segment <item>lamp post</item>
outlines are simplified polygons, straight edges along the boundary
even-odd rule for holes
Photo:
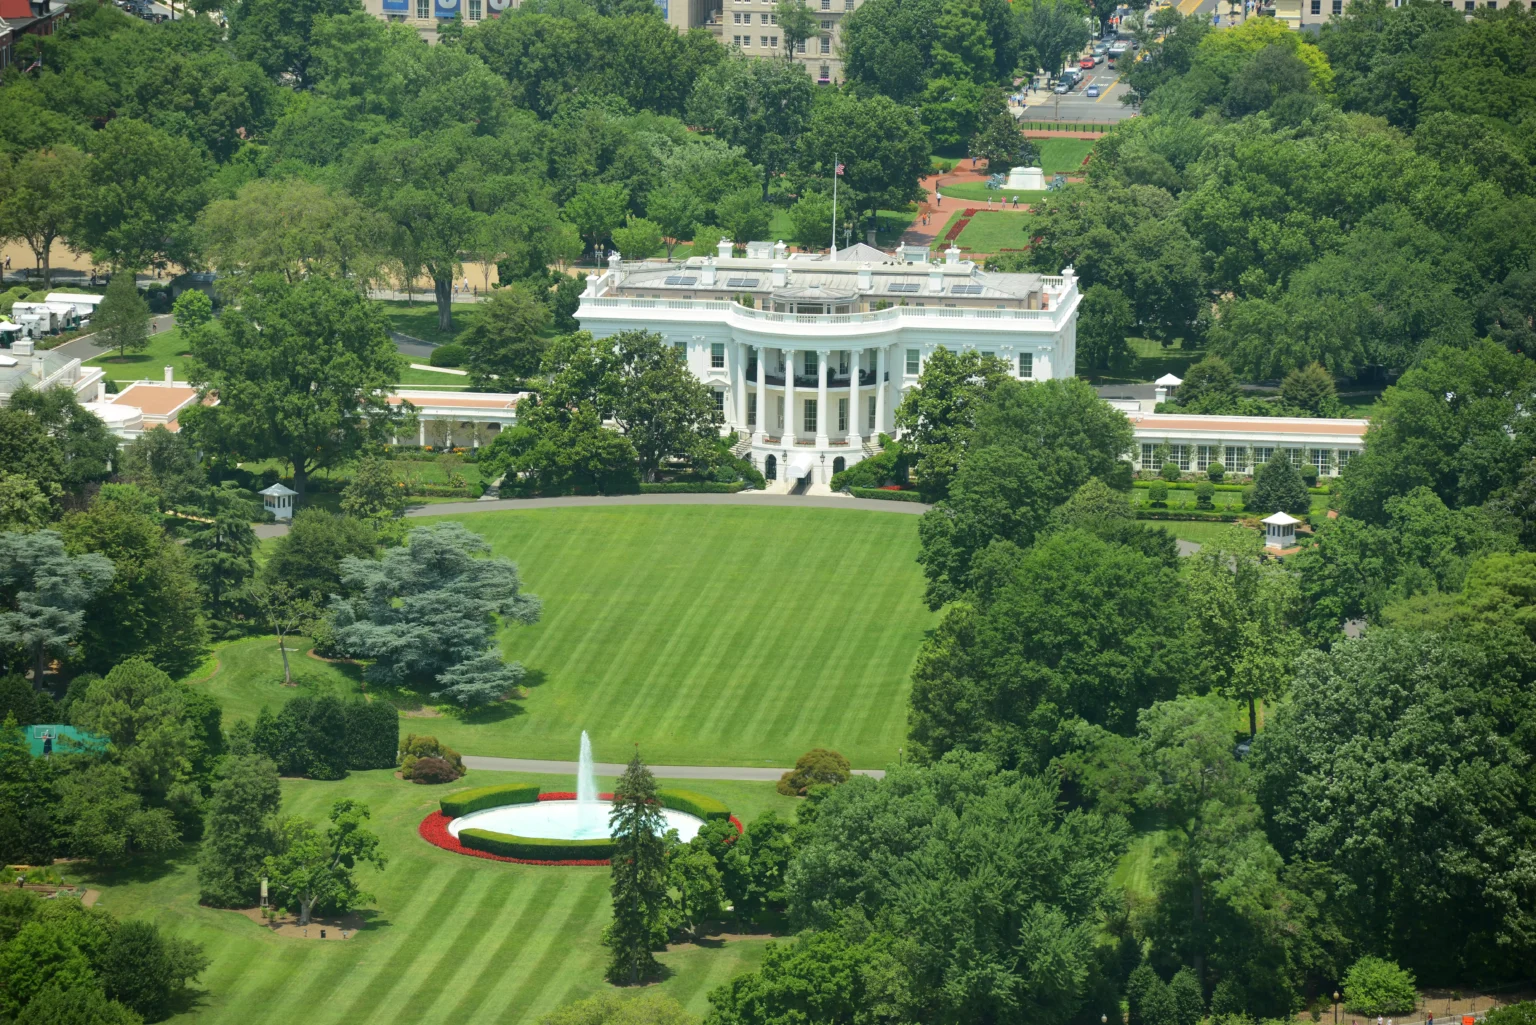
[[[1333,999],[1334,1025],[1338,1025],[1339,1015],[1339,1006],[1340,994],[1336,989],[1332,995]]]

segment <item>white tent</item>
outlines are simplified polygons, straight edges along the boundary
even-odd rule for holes
[[[799,480],[809,475],[812,468],[812,464],[810,456],[796,452],[789,458],[784,479],[792,481]]]

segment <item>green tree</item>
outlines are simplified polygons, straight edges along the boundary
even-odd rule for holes
[[[161,510],[197,504],[200,492],[207,488],[207,475],[198,452],[181,433],[153,427],[124,445],[117,461],[117,478],[123,482],[134,485],[155,498]]]
[[[91,858],[102,864],[118,864],[137,855],[161,855],[181,847],[181,832],[170,810],[164,807],[147,807],[142,797],[133,790],[131,776],[123,766],[104,762],[97,762],[60,776],[57,786],[58,799],[55,808],[61,852],[76,857]]]
[[[111,119],[93,139],[91,154],[82,165],[74,243],[92,252],[94,260],[120,271],[146,268],[156,261],[184,264],[191,262],[194,240],[194,218],[204,202],[205,183],[212,169],[199,146],[130,116]]]
[[[314,824],[302,819],[285,819],[278,824],[277,852],[266,857],[264,865],[275,900],[298,911],[300,925],[308,925],[313,912],[344,913],[374,899],[360,887],[354,872],[364,864],[382,872],[388,861],[379,848],[379,838],[363,825],[370,816],[366,805],[348,798],[334,802],[329,817],[331,825],[322,833]]]
[[[876,209],[900,209],[919,197],[918,180],[931,170],[929,141],[915,111],[879,94],[862,100],[847,91],[826,96],[814,108],[800,142],[800,176],[820,181],[831,181],[835,163],[845,164],[840,202],[867,213],[872,229]]]
[[[632,260],[643,260],[653,256],[662,243],[662,233],[660,228],[655,222],[631,216],[623,227],[613,229],[611,233],[616,250]]]
[[[1094,285],[1086,290],[1080,305],[1077,344],[1078,370],[1115,372],[1127,366],[1134,356],[1126,337],[1135,328],[1135,313],[1131,302],[1119,291],[1104,285]]]
[[[621,185],[581,183],[562,209],[565,219],[572,223],[591,247],[596,257],[601,257],[601,243],[617,228],[623,225],[629,201],[628,193]]]
[[[32,999],[51,985],[66,990],[78,985],[92,985],[94,979],[89,960],[57,930],[37,921],[26,924],[0,951],[0,1010],[13,1017],[22,1011]]]
[[[1180,406],[1194,412],[1218,413],[1225,411],[1237,401],[1238,393],[1236,378],[1230,366],[1220,356],[1208,355],[1189,367],[1178,390],[1177,401]]]
[[[818,31],[817,20],[803,0],[777,0],[774,10],[775,18],[784,40],[784,57],[787,62],[792,62],[794,54],[799,50],[800,44],[813,37]]]
[[[806,796],[808,789],[814,786],[835,785],[847,782],[851,775],[851,766],[847,759],[838,752],[817,747],[798,758],[795,767],[783,774],[777,785],[778,792],[790,796]]]
[[[1348,1010],[1365,1015],[1400,1014],[1414,1010],[1418,1005],[1419,997],[1413,973],[1401,968],[1393,962],[1379,958],[1367,956],[1356,961],[1345,974],[1343,982],[1344,1003]]]
[[[696,1025],[697,1019],[673,998],[655,990],[644,990],[632,995],[606,992],[566,1005],[549,1014],[542,1020],[541,1025]]]
[[[47,493],[34,479],[19,473],[12,473],[0,470],[0,531],[14,531],[25,532],[40,529],[48,524],[54,517],[53,498],[57,498],[61,491],[56,484],[52,485]]]
[[[240,606],[242,593],[255,574],[254,555],[258,542],[250,524],[256,509],[255,504],[232,488],[222,487],[205,490],[201,503],[203,515],[189,531],[186,546],[191,556],[192,569],[204,594],[208,613],[216,620],[229,621]]]
[[[681,241],[692,238],[694,230],[702,213],[702,208],[697,198],[684,188],[664,185],[651,193],[647,199],[646,210],[647,219],[656,224],[666,248],[668,261],[672,259],[674,249]]]
[[[459,338],[468,353],[467,365],[475,387],[508,390],[517,382],[532,377],[538,370],[545,344],[541,333],[549,321],[549,308],[524,287],[514,284],[496,289],[476,307],[469,324]]]
[[[1282,451],[1277,451],[1268,462],[1260,466],[1255,476],[1254,503],[1255,508],[1305,515],[1310,507],[1310,496],[1298,470],[1290,461],[1288,455]]]
[[[406,503],[405,486],[383,458],[365,457],[354,466],[352,476],[342,494],[341,509],[346,516],[373,520],[381,525],[398,517],[403,513]]]
[[[188,719],[188,691],[143,658],[128,658],[111,669],[105,676],[92,682],[86,692],[71,704],[70,717],[75,725],[108,738],[115,761],[128,771],[133,789],[157,805],[196,800],[185,785],[191,772],[192,729]]]
[[[612,876],[613,921],[605,930],[604,941],[611,955],[607,976],[612,983],[635,985],[657,973],[660,967],[651,954],[665,915],[667,900],[667,849],[660,833],[664,821],[657,802],[655,779],[639,757],[638,749],[615,785],[609,829],[615,845],[611,856]]]
[[[269,278],[253,283],[242,295],[240,307],[227,309],[218,323],[194,334],[187,374],[200,389],[218,392],[219,404],[186,410],[180,420],[192,439],[221,454],[245,459],[282,458],[293,467],[293,486],[302,500],[310,472],[349,461],[368,444],[383,443],[408,426],[409,412],[389,403],[387,392],[399,382],[403,362],[390,341],[378,310],[354,289],[318,276],[290,286]]]
[[[172,303],[172,311],[178,328],[185,330],[194,329],[208,323],[213,317],[213,304],[207,293],[198,288],[188,288]]]
[[[767,234],[771,218],[770,209],[759,198],[755,189],[747,189],[722,197],[716,204],[715,219],[733,239],[742,242],[761,239]]]
[[[935,349],[923,365],[918,387],[910,390],[895,411],[896,424],[917,453],[919,489],[927,501],[944,498],[964,456],[975,413],[986,395],[1009,376],[1009,367],[998,358],[969,349],[957,355],[942,347]]]
[[[1001,109],[983,120],[969,144],[969,152],[972,157],[986,161],[991,172],[998,173],[1015,166],[1038,166],[1040,156],[1034,145],[1024,137],[1016,119],[1005,109]]]
[[[263,581],[268,584],[283,583],[317,601],[326,601],[329,595],[342,590],[341,561],[347,557],[374,558],[378,551],[378,535],[369,522],[352,516],[340,516],[323,509],[301,509],[295,517],[287,534],[277,541],[263,570]]]
[[[477,558],[490,553],[490,545],[458,523],[444,523],[409,531],[406,547],[388,550],[381,561],[343,558],[342,579],[359,597],[351,600],[332,598],[331,616],[336,646],[354,655],[375,660],[364,673],[370,681],[407,686],[440,685],[435,696],[447,696],[464,705],[481,705],[503,697],[523,678],[520,663],[502,663],[495,637],[498,615],[503,622],[534,623],[542,606],[537,598],[522,592],[517,567],[504,557]]]
[[[1023,4],[1015,6],[1021,51],[1034,56],[1039,66],[1053,76],[1058,75],[1065,62],[1085,46],[1089,39],[1088,8],[1079,0],[1028,0]]]
[[[0,200],[0,238],[14,238],[25,242],[33,253],[41,273],[44,290],[51,287],[51,250],[56,241],[72,242],[75,236],[76,208],[84,159],[81,153],[67,144],[52,148],[26,151],[3,173],[4,195]]]
[[[694,455],[713,444],[717,431],[718,416],[710,390],[691,373],[675,348],[658,334],[646,331],[623,331],[601,342],[603,375],[598,397],[604,413],[613,419],[638,454],[641,473],[654,481],[663,459],[670,455]]]
[[[132,271],[118,271],[111,279],[105,292],[105,296],[92,318],[92,325],[105,348],[117,349],[119,360],[129,352],[139,352],[148,346],[150,312],[147,304],[138,291]]]
[[[118,1002],[109,1000],[94,982],[77,981],[67,989],[51,984],[39,992],[21,1012],[16,1020],[19,1025],[141,1025],[143,1018]]]
[[[261,873],[265,858],[275,852],[273,818],[280,808],[281,796],[276,766],[260,755],[248,754],[226,758],[216,773],[208,806],[198,866],[199,898],[202,903],[218,907],[251,907],[258,898]]]
[[[84,628],[86,608],[114,577],[113,561],[99,553],[67,554],[62,536],[56,531],[42,530],[30,533],[0,532],[0,643],[22,647],[30,657],[34,688],[42,689],[49,655],[67,656]]]
[[[101,980],[108,996],[151,1021],[161,1020],[171,1013],[173,1000],[211,963],[199,943],[189,940],[163,936],[155,923],[141,920],[128,920],[118,925],[102,956]]]
[[[713,854],[704,843],[690,843],[671,846],[667,853],[668,886],[673,894],[672,919],[678,930],[698,940],[705,924],[721,917],[724,913],[725,897],[723,877]]]
[[[803,249],[816,250],[827,244],[833,233],[831,198],[821,193],[812,192],[802,195],[790,209],[789,213],[793,226],[792,241]]]
[[[714,65],[697,78],[688,100],[688,121],[712,133],[731,147],[740,147],[760,169],[761,197],[766,201],[771,180],[789,168],[801,136],[809,122],[816,88],[805,68],[792,60],[797,41],[809,38],[816,32],[812,12],[799,0],[779,0],[775,11],[785,43],[785,61],[760,61],[734,53]]]
[[[108,479],[118,450],[118,440],[97,416],[84,408],[69,387],[57,385],[43,390],[22,388],[11,394],[8,410],[29,420],[30,424],[18,425],[13,420],[3,425],[9,431],[19,428],[15,440],[21,446],[32,448],[33,452],[0,453],[0,459],[9,467],[27,473],[42,484],[56,482],[82,505],[88,486]],[[48,437],[48,441],[33,434],[34,427],[41,427]]]
[[[312,42],[318,28],[328,17],[343,15],[357,8],[351,0],[242,0],[229,11],[230,42],[236,54],[259,65],[270,76],[277,78],[285,74],[292,76],[297,87],[306,88],[312,86]]]

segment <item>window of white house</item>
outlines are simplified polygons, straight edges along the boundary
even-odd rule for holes
[[[1254,446],[1252,449],[1252,464],[1255,470],[1272,459],[1274,451],[1273,447],[1265,446]]]
[[[1020,353],[1018,359],[1018,377],[1025,379],[1031,379],[1033,375],[1033,353]]]
[[[756,427],[757,423],[757,395],[750,392],[747,396],[747,425],[750,427]]]
[[[764,35],[760,37],[761,46],[764,48],[769,48],[769,36]]]
[[[427,19],[431,17],[431,0],[417,0],[416,5],[416,17],[419,19]]]
[[[1157,469],[1156,459],[1157,445],[1153,443],[1142,443],[1141,448],[1141,468],[1144,470],[1150,470]]]
[[[779,38],[777,35],[769,36],[771,48],[777,48],[779,44]]]
[[[1195,470],[1205,471],[1211,464],[1221,462],[1222,456],[1221,446],[1201,445],[1197,447]]]
[[[830,70],[829,65],[825,64],[820,65],[819,78],[826,81],[830,76]],[[804,44],[802,43],[801,48],[801,52],[804,52]]]
[[[806,44],[804,40],[799,40],[796,45],[796,52],[803,55],[806,51]]]
[[[721,342],[711,343],[711,367],[717,369],[725,368],[725,345]]]
[[[909,376],[915,376],[919,374],[920,370],[920,351],[917,349],[907,349],[905,360],[905,373]]]
[[[718,390],[712,391],[716,412],[723,415],[724,411],[725,392]]]
[[[1247,446],[1235,445],[1226,445],[1223,449],[1223,462],[1228,472],[1239,473],[1248,473],[1250,468],[1250,451]]]
[[[468,7],[470,21],[478,21],[482,19],[482,0],[469,0]]]
[[[1310,450],[1311,463],[1321,477],[1328,474],[1332,463],[1332,450],[1319,448]]]
[[[838,351],[838,375],[846,375],[849,373],[849,355],[848,351]]]
[[[738,25],[742,23],[742,12],[733,12],[733,23]],[[739,36],[735,38],[739,40]]]
[[[816,376],[818,373],[818,365],[817,354],[813,352],[808,351],[803,353],[803,372],[804,376]]]
[[[838,401],[838,431],[845,434],[848,430],[848,399],[841,397]]]
[[[820,39],[820,47],[819,52],[822,54],[830,54],[830,40],[828,36],[822,36]]]
[[[820,26],[823,31],[830,31],[834,25],[830,19],[823,19]]]
[[[814,434],[817,430],[817,399],[806,399],[804,403],[803,431],[808,434]]]
[[[687,357],[687,342],[674,342],[674,348],[685,361]]]
[[[771,13],[767,15],[770,24],[777,25],[777,17],[775,13]]]
[[[1286,453],[1290,462],[1298,469],[1305,465],[1306,455],[1305,449],[1296,447],[1286,449]]]
[[[869,396],[867,400],[867,431],[872,434],[876,431],[876,417],[877,401],[875,396]]]
[[[1352,450],[1340,449],[1338,453],[1338,458],[1337,462],[1338,468],[1342,473],[1343,468],[1347,465],[1356,453]]]
[[[1190,445],[1179,444],[1170,446],[1170,458],[1181,471],[1188,471],[1190,467]]]

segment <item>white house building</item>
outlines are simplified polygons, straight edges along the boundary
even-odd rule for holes
[[[1363,419],[1343,419],[1166,414],[1127,412],[1134,434],[1133,464],[1137,470],[1158,471],[1166,459],[1185,471],[1205,471],[1212,463],[1220,463],[1227,472],[1247,475],[1282,451],[1295,466],[1312,465],[1321,477],[1336,476],[1352,457],[1364,451],[1365,435],[1370,422]]]
[[[717,257],[693,257],[683,263],[625,262],[613,253],[606,273],[589,275],[576,317],[597,338],[634,328],[658,332],[683,351],[693,372],[712,389],[726,429],[742,436],[738,448],[770,481],[827,483],[832,475],[872,453],[871,439],[893,431],[895,406],[916,383],[930,354],[941,347],[954,351],[974,349],[1001,357],[1021,380],[1069,377],[1075,373],[1075,324],[1080,295],[1071,267],[1058,276],[985,272],[950,247],[942,263],[930,262],[927,248],[906,247],[896,256],[862,244],[830,254],[788,254],[785,244],[751,243],[744,259],[731,256],[731,242],[721,241]]]

